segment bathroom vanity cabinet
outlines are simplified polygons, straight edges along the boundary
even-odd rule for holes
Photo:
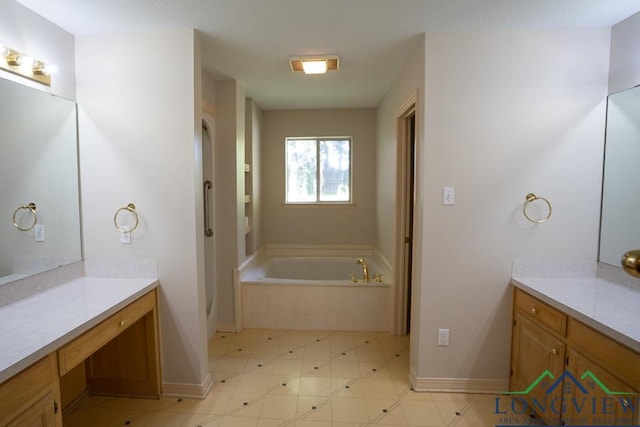
[[[510,392],[524,391],[535,384],[526,394],[511,396],[524,398],[529,408],[536,408],[537,415],[550,425],[638,425],[638,393],[640,389],[640,354],[586,325],[560,310],[555,308],[515,287],[514,293],[510,386]]]
[[[49,427],[62,425],[60,402],[60,395],[57,370],[57,361],[55,352],[47,356],[4,383],[0,385],[0,426],[38,426]]]
[[[87,320],[78,332],[72,332],[57,340],[54,349],[45,348],[47,355],[4,381],[0,386],[0,426],[61,426],[63,410],[88,392],[103,395],[119,395],[160,398],[161,384],[156,293],[155,287],[117,310],[112,310]]]
[[[151,291],[58,350],[59,374],[63,376],[82,364],[86,374],[87,389],[98,394],[160,397],[160,379],[156,306],[156,292]],[[69,383],[63,381],[63,386]]]

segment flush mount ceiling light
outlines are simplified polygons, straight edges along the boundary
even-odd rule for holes
[[[315,56],[317,57],[293,57],[289,59],[291,70],[295,72],[303,72],[306,74],[323,74],[329,71],[334,71],[339,69],[339,56],[327,56],[321,57]]]
[[[57,67],[43,63],[43,62],[10,48],[2,42],[0,42],[0,69],[1,69],[51,87],[51,74],[57,71]]]

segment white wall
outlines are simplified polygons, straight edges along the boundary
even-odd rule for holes
[[[413,349],[411,365],[414,375],[427,386],[433,378],[494,379],[505,385],[508,377],[510,330],[510,271],[512,258],[521,257],[543,257],[596,260],[597,248],[605,105],[607,90],[609,29],[577,31],[500,31],[427,34],[426,42],[425,78],[426,82],[422,196],[424,200],[420,294],[416,315],[420,323],[418,349]],[[548,198],[553,205],[553,215],[548,223],[537,225],[527,222],[522,215],[522,204],[529,191]],[[451,343],[449,347],[436,346],[438,328],[451,328]],[[442,206],[443,186],[455,186],[456,205]]]
[[[199,55],[193,30],[183,30],[84,36],[76,38],[81,178],[82,182],[83,236],[86,259],[157,258],[159,266],[163,375],[166,391],[179,389],[196,393],[205,388],[208,378],[202,245],[202,209],[201,171],[194,155],[201,136]],[[133,232],[131,245],[122,245],[112,220],[116,209],[128,203],[135,203],[140,219],[139,228]]]
[[[415,172],[417,185],[414,212],[414,234],[416,238],[413,251],[414,260],[421,260],[422,213],[424,196],[421,191],[421,182],[423,181],[425,157],[424,134],[425,70],[425,38],[422,34],[418,39],[412,55],[379,105],[377,111],[377,185],[376,246],[385,258],[395,267],[395,252],[396,235],[395,231],[397,200],[397,116],[399,108],[411,97],[413,93],[417,93],[416,114],[416,150],[418,154],[417,167]],[[422,289],[417,280],[412,288],[412,299],[416,308],[412,311],[411,344],[412,360],[417,360],[418,345],[421,334],[421,325],[416,316],[420,311],[418,305]],[[412,268],[412,277],[417,278],[421,277],[421,262],[414,262]]]
[[[424,111],[424,64],[425,50],[424,34],[418,38],[414,51],[377,108],[377,150],[376,169],[377,221],[376,246],[390,262],[394,262],[395,240],[395,227],[397,202],[396,198],[397,150],[397,117],[398,109],[411,97],[413,93],[417,93],[418,97],[416,121],[418,129],[424,129],[424,115],[419,113]],[[418,133],[416,136],[418,149],[421,152],[423,145],[423,133]]]
[[[250,172],[245,174],[245,192],[251,196],[251,202],[245,205],[245,212],[249,218],[250,226],[250,231],[247,235],[246,242],[246,247],[247,255],[255,253],[258,249],[262,247],[262,229],[260,220],[261,205],[262,201],[261,194],[261,181],[260,177],[261,169],[260,165],[261,151],[262,119],[262,110],[251,98],[246,98],[245,149],[245,162],[250,165]]]
[[[0,77],[9,79],[48,92],[70,99],[75,100],[75,61],[74,36],[13,0],[0,0],[0,40],[6,43],[10,47],[18,51],[32,56],[48,64],[57,65],[60,71],[52,76],[52,83],[50,88],[4,71],[0,71]]]
[[[216,269],[218,320],[220,329],[233,329],[235,325],[233,272],[245,259],[244,208],[244,172],[245,148],[244,144],[245,108],[245,97],[243,89],[233,80],[216,81],[215,87],[217,112],[216,121],[216,146],[214,183],[216,190],[215,202],[216,228],[214,232],[216,248]]]
[[[615,93],[635,86],[640,84],[640,13],[637,13],[612,27],[611,38],[610,70],[609,79],[609,93]]]
[[[335,110],[283,110],[263,111],[262,158],[262,216],[264,244],[353,245],[373,245],[375,241],[376,113],[374,109],[339,109]],[[352,161],[352,178],[354,207],[284,207],[285,187],[285,137],[302,137],[305,136],[353,136]]]

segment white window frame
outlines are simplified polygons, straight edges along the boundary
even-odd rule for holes
[[[353,138],[349,136],[304,136],[302,137],[286,137],[284,143],[285,184],[284,189],[284,206],[293,207],[313,207],[317,206],[336,207],[354,207],[353,175],[354,173],[353,166]],[[320,170],[319,141],[338,141],[341,140],[347,140],[349,143],[349,199],[345,201],[330,201],[320,200],[320,188],[321,184],[320,177]],[[307,202],[299,201],[287,201],[288,187],[288,163],[287,148],[288,142],[296,140],[316,140],[316,200]]]

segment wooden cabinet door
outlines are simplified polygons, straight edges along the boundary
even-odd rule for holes
[[[7,427],[52,427],[56,426],[55,406],[56,405],[53,394],[50,392],[7,425]]]
[[[619,426],[638,425],[638,395],[628,386],[577,351],[571,348],[568,355],[569,359],[568,369],[577,381],[579,385],[565,378],[565,397],[566,413],[564,417],[565,425],[574,425],[587,426],[596,425]],[[631,394],[617,394],[626,392]]]
[[[564,369],[565,344],[560,340],[524,316],[520,312],[516,311],[514,318],[511,367],[510,392],[517,392],[524,391],[540,380],[532,389],[518,397],[525,399],[530,409],[546,405],[546,410],[536,410],[537,415],[550,425],[559,425],[561,412],[555,410],[551,403],[562,397],[562,386],[552,387],[555,379],[561,378]],[[547,394],[550,389],[553,389],[551,393]]]

